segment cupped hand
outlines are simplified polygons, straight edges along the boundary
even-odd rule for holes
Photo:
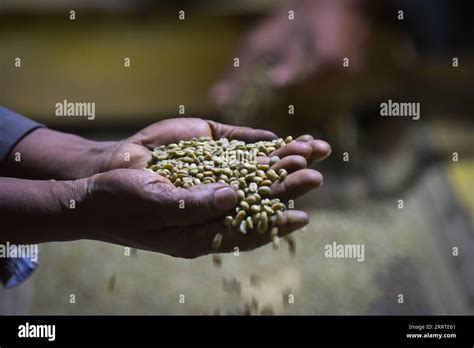
[[[152,124],[130,137],[116,143],[109,151],[107,164],[103,171],[121,168],[144,169],[150,161],[153,149],[159,146],[203,136],[210,137],[216,140],[225,137],[229,139],[236,139],[248,142],[256,142],[262,140],[271,140],[278,137],[270,131],[245,127],[227,125],[212,121],[196,118],[175,118],[165,120]],[[285,160],[285,164],[294,169],[302,169],[315,163],[327,157],[331,150],[329,144],[321,140],[316,140],[310,135],[304,135],[297,138],[295,142],[286,145],[271,154],[281,158],[290,157]]]
[[[222,124],[212,121],[195,118],[176,118],[161,121],[151,125],[131,137],[117,143],[112,149],[107,166],[105,170],[111,170],[121,168],[144,169],[150,161],[152,150],[156,147],[197,137],[206,136],[217,140],[223,137],[251,142],[263,140],[271,140],[278,137],[270,131]],[[327,142],[320,140],[316,140],[310,135],[302,135],[291,142],[274,151],[270,156],[277,156],[281,159],[271,168],[276,169],[285,168],[290,174],[287,179],[274,188],[275,196],[284,199],[295,198],[321,185],[323,180],[322,175],[311,167],[328,156],[332,150]],[[268,163],[270,157],[258,159],[263,163]]]
[[[220,252],[232,251],[236,246],[241,250],[249,250],[270,242],[269,234],[251,234],[243,235],[234,230],[230,230],[223,225],[223,217],[232,210],[237,202],[235,194],[231,188],[222,184],[198,185],[187,189],[174,187],[170,181],[160,175],[143,171],[151,158],[151,152],[155,147],[197,137],[206,136],[218,139],[223,137],[251,142],[275,139],[276,135],[270,131],[226,125],[211,121],[193,118],[178,118],[158,122],[117,144],[110,155],[107,172],[95,176],[90,181],[88,205],[94,208],[86,210],[91,214],[99,214],[96,218],[104,222],[99,229],[101,237],[97,239],[119,244],[165,253],[170,255],[189,258],[211,253],[212,240],[217,232],[223,233],[224,237]],[[329,144],[321,140],[315,140],[309,135],[303,135],[273,152],[270,156],[277,156],[281,159],[271,166],[276,170],[284,168],[290,173],[284,180],[274,183],[272,187],[272,196],[286,200],[296,198],[320,186],[323,181],[322,175],[309,167],[328,156],[331,150]],[[276,223],[282,236],[297,230],[308,223],[308,215],[302,211],[288,210]],[[258,160],[263,163],[269,163],[269,157],[263,157]],[[105,209],[105,215],[100,211]]]
[[[153,173],[131,169],[119,169],[95,175],[87,180],[86,196],[77,207],[78,219],[82,220],[87,218],[91,239],[158,252],[177,257],[192,258],[212,253],[212,241],[217,232],[224,234],[220,252],[230,252],[236,247],[242,251],[254,249],[271,241],[269,234],[251,233],[244,235],[223,225],[223,216],[231,211],[237,203],[237,196],[233,189],[223,184],[214,184],[198,185],[187,189],[174,187],[167,179]],[[279,228],[279,235],[283,236],[306,225],[309,217],[303,212],[294,210],[285,211],[276,224]]]

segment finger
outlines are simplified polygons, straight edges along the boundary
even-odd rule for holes
[[[270,233],[271,227],[263,235],[254,230],[249,230],[246,234],[242,234],[239,230],[223,226],[222,221],[217,221],[197,227],[187,233],[187,246],[188,250],[181,252],[192,258],[217,252],[213,248],[213,241],[217,233],[222,233],[222,241],[218,251],[220,253],[234,252],[237,247],[239,251],[245,251],[252,250],[267,244],[272,241]],[[282,237],[291,233],[307,225],[309,221],[309,217],[305,212],[294,210],[289,210],[282,213],[280,217],[275,224],[278,229],[278,236]]]
[[[300,136],[295,139],[297,141],[307,142],[313,140],[314,140],[313,136],[309,135],[310,134],[305,134]]]
[[[322,161],[330,155],[331,151],[331,146],[326,142],[322,140],[314,140],[311,135],[304,135],[297,138],[295,142],[304,142],[310,145],[312,150],[311,154],[308,158],[308,166],[310,167],[316,163]]]
[[[212,130],[213,138],[217,139],[225,137],[231,139],[235,139],[242,140],[248,142],[254,142],[264,140],[272,140],[278,138],[274,133],[267,130],[256,129],[248,127],[234,126],[223,124],[213,121],[207,121]]]
[[[329,156],[331,152],[331,148],[329,144],[322,140],[315,140],[309,135],[305,135],[296,139],[296,141],[290,143],[273,152],[270,156],[278,156],[281,158],[294,154],[299,155],[305,157],[308,161],[308,166],[312,166],[313,164],[321,161]]]
[[[236,247],[241,251],[247,251],[252,250],[267,244],[272,241],[272,237],[270,234],[271,226],[265,233],[261,234],[254,230],[250,231],[245,235],[236,230],[229,229],[223,234],[223,238],[220,250],[220,252],[230,252],[234,251]],[[307,225],[309,221],[309,217],[304,211],[289,210],[282,213],[279,219],[276,221],[275,226],[278,227],[278,236],[281,237],[289,234]]]
[[[305,158],[301,156],[297,155],[290,155],[278,161],[278,162],[271,166],[271,169],[277,171],[281,169],[285,169],[288,173],[292,173],[299,170],[303,169],[307,167],[307,162]],[[269,164],[270,157],[262,157],[257,158],[258,162],[262,164]]]
[[[272,197],[276,197],[285,200],[293,199],[303,195],[308,192],[322,185],[323,183],[323,176],[318,171],[311,169],[302,169],[287,176],[284,180],[280,181],[276,181],[272,186]]]
[[[293,232],[306,226],[309,222],[309,217],[307,213],[302,211],[296,210],[288,210],[283,212],[280,218],[279,217],[275,224],[279,228],[278,232],[278,236],[281,237],[285,236]]]
[[[301,156],[297,155],[292,155],[285,157],[274,164],[271,168],[277,172],[281,169],[285,169],[288,173],[292,173],[302,169],[305,169],[307,166],[307,162],[305,158]]]
[[[328,157],[331,152],[331,146],[326,141],[320,140],[315,140],[311,135],[307,134],[306,134],[294,139],[297,141],[305,142],[309,143],[312,147],[313,152],[310,158],[310,162],[318,162]]]
[[[312,140],[307,143],[310,144],[312,148],[312,154],[309,158],[308,161],[311,165],[315,163],[319,162],[323,160],[329,156],[332,150],[331,151],[331,146],[326,142],[322,140]]]
[[[167,216],[165,223],[166,226],[185,226],[204,223],[222,216],[236,205],[238,201],[236,193],[230,186],[222,184],[204,184],[202,185],[197,185],[187,189],[183,188],[174,188],[157,198],[165,203],[170,212]]]
[[[296,141],[289,143],[272,152],[269,156],[277,156],[281,158],[292,155],[298,155],[303,157],[307,159],[311,157],[313,149],[311,145],[305,142]]]

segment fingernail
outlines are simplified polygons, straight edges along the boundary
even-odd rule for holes
[[[222,211],[226,211],[232,209],[237,203],[237,197],[235,192],[233,189],[226,187],[222,188],[221,188],[216,191],[214,196],[215,202],[217,208]]]

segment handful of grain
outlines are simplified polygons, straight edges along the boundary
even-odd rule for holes
[[[238,204],[233,215],[226,216],[223,221],[226,226],[236,228],[244,235],[253,229],[262,234],[270,230],[274,247],[279,246],[278,227],[272,227],[285,209],[285,205],[276,198],[270,199],[271,185],[276,181],[284,179],[287,174],[286,169],[280,169],[278,173],[269,167],[279,160],[279,156],[274,156],[269,159],[269,164],[259,164],[256,157],[266,157],[275,150],[292,141],[292,137],[282,138],[271,141],[261,141],[252,143],[224,138],[214,140],[208,137],[201,137],[166,145],[162,145],[154,149],[151,162],[146,170],[159,174],[167,178],[177,187],[189,188],[195,185],[213,183],[222,183],[231,185],[237,192]],[[222,234],[218,233],[212,243],[213,251],[217,252],[222,242]]]

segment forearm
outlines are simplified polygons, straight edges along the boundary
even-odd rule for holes
[[[81,231],[77,226],[78,218],[75,208],[83,201],[87,190],[86,180],[66,181],[32,181],[28,180],[2,177],[0,181],[0,243],[10,242],[14,243],[31,244],[52,241],[74,240],[84,238]]]
[[[5,176],[33,179],[53,179],[64,180],[84,178],[105,170],[110,155],[108,150],[114,146],[115,142],[98,142],[85,139],[75,135],[60,132],[44,128],[38,128],[27,135],[16,144],[9,154],[0,168],[0,175]]]

